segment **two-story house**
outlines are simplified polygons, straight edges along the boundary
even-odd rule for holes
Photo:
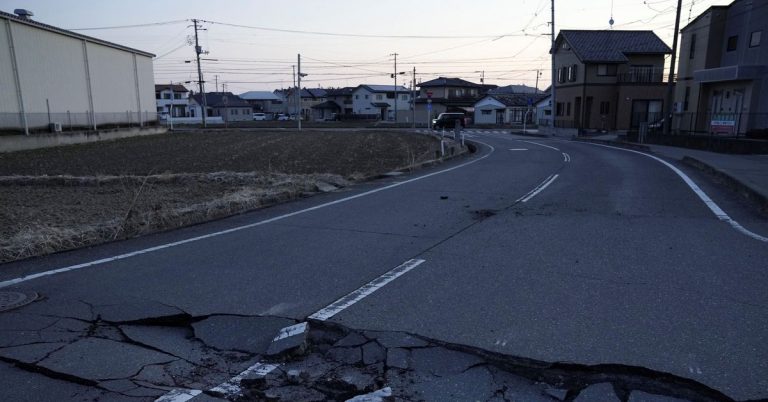
[[[186,117],[189,115],[188,104],[189,91],[182,85],[175,84],[173,85],[170,84],[160,85],[155,84],[156,109],[159,116],[166,116],[170,113],[172,117]]]
[[[439,77],[439,78],[416,84],[419,89],[418,96],[415,101],[416,107],[416,121],[428,123],[434,117],[445,112],[460,112],[472,116],[473,107],[476,102],[495,86],[488,86],[471,82],[458,78],[453,78]]]
[[[556,73],[556,98],[554,104],[555,123],[556,127],[576,128],[580,130],[618,130],[623,131],[636,130],[642,122],[657,123],[662,119],[666,85],[664,77],[664,57],[672,51],[653,31],[589,30],[562,30],[556,38],[554,50]]]
[[[321,88],[304,88],[299,91],[294,88],[290,88],[286,96],[287,108],[289,115],[293,115],[300,114],[303,120],[308,120],[313,118],[313,111],[312,107],[322,103],[326,101],[326,90]]]
[[[385,85],[360,85],[354,89],[352,96],[352,107],[354,114],[371,116],[377,115],[379,119],[389,121],[395,119],[395,105],[397,106],[398,120],[402,122],[407,121],[410,117],[411,91],[403,86]]]
[[[747,0],[737,0],[727,6],[713,6],[697,17],[681,30],[681,48],[675,97],[676,105],[672,128],[687,133],[715,133],[727,135],[741,134],[768,128],[768,59],[768,46],[762,44],[762,34],[768,30],[768,9],[764,3]]]
[[[342,88],[332,88],[326,89],[326,101],[316,105],[312,106],[314,120],[342,119],[353,114],[353,104],[352,97],[355,87],[344,87]]]

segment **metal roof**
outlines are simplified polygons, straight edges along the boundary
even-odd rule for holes
[[[230,92],[215,92],[211,93],[206,93],[206,105],[209,107],[251,107],[251,105],[244,100]],[[194,101],[200,105],[203,105],[201,93],[198,93],[191,96]],[[225,96],[227,100],[226,105],[224,101]]]
[[[280,98],[272,92],[268,91],[250,91],[239,95],[240,98],[246,100],[280,100]]]
[[[591,30],[561,30],[557,39],[558,48],[564,39],[573,51],[582,62],[622,63],[628,61],[627,54],[671,54],[671,49],[652,31]]]
[[[174,92],[178,92],[183,93],[190,92],[187,88],[182,85],[176,84],[172,85],[168,84],[162,85],[164,84],[155,84],[155,92],[159,92],[165,90],[171,89],[171,86]]]
[[[484,85],[477,84],[458,78],[453,78],[439,77],[439,78],[424,82],[417,85],[417,86],[422,88],[429,87],[463,87],[482,88]]]
[[[121,45],[100,39],[84,35],[36,21],[35,20],[22,18],[12,14],[0,11],[0,18],[4,18],[19,23],[71,37],[102,45],[150,57],[155,57],[155,55],[151,53]]]
[[[371,92],[410,92],[409,89],[402,86],[386,85],[373,85],[363,84],[358,87],[362,87],[367,89]]]
[[[549,95],[545,94],[534,94],[531,93],[527,94],[516,94],[494,95],[489,95],[477,102],[478,103],[483,100],[489,98],[493,99],[507,107],[524,107],[529,105],[528,99],[532,99],[531,105],[538,103],[538,102]]]

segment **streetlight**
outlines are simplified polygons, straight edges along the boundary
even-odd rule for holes
[[[481,84],[484,84],[484,70],[476,70],[478,71],[474,71],[474,73],[481,73],[481,77],[480,80]]]

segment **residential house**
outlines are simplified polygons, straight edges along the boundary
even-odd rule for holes
[[[156,84],[155,87],[155,95],[158,115],[165,116],[169,114],[173,117],[188,117],[189,112],[188,108],[189,102],[189,92],[183,85],[173,84],[160,85]]]
[[[320,104],[326,101],[326,90],[321,88],[304,88],[298,91],[294,88],[290,88],[286,96],[288,114],[293,115],[300,114],[303,120],[311,119],[313,115],[313,111],[312,107]]]
[[[207,109],[206,117],[221,117],[223,121],[227,122],[246,121],[251,121],[253,112],[252,106],[246,101],[230,92],[215,92],[211,93],[206,93],[205,101]],[[193,95],[189,98],[190,117],[198,117],[202,116],[203,104],[203,99],[202,94],[198,93]]]
[[[768,8],[764,2],[745,0],[737,0],[726,6],[712,6],[692,21],[681,30],[680,55],[677,85],[675,93],[676,105],[672,128],[684,132],[715,133],[730,135],[768,129],[768,43],[762,44],[762,34],[768,31]]]
[[[474,124],[508,125],[535,124],[536,120],[536,111],[534,104],[546,96],[542,94],[515,94],[493,95],[489,94],[474,104]]]
[[[540,91],[536,88],[525,85],[508,85],[500,87],[493,88],[488,90],[487,94],[490,95],[520,94],[531,93],[540,93],[543,91]]]
[[[252,107],[254,113],[258,112],[270,115],[281,113],[283,113],[284,105],[283,101],[279,96],[272,92],[266,91],[250,91],[239,95],[239,97],[249,103]]]
[[[552,123],[552,108],[551,95],[545,92],[545,97],[535,103],[536,115],[536,121],[538,126],[545,127],[551,127]]]
[[[437,116],[441,113],[448,112],[460,112],[469,115],[473,115],[473,107],[476,102],[485,95],[485,93],[494,87],[474,83],[458,78],[453,78],[439,77],[439,78],[417,84],[419,88],[419,94],[415,101],[416,107],[416,122],[431,122],[432,118]]]
[[[559,127],[576,128],[580,130],[636,130],[642,122],[656,122],[661,120],[667,83],[664,78],[664,59],[672,51],[657,35],[649,31],[595,30],[561,30],[557,37],[554,48],[556,73],[555,125]]]
[[[395,117],[395,106],[397,107],[398,121],[403,122],[410,121],[411,117],[410,109],[411,97],[411,91],[403,86],[385,85],[360,85],[352,92],[352,105],[353,113],[359,115],[367,115],[371,116],[376,115],[380,120],[394,121]]]
[[[313,106],[313,115],[316,120],[338,119],[350,118],[354,114],[353,103],[353,93],[356,88],[352,87],[345,87],[341,88],[332,88],[326,89],[326,97],[327,101],[317,105]]]

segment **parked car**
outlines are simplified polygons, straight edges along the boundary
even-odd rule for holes
[[[264,113],[253,113],[253,120],[256,121],[262,121],[266,120],[266,114]]]
[[[451,129],[455,127],[456,122],[457,120],[463,129],[465,126],[465,117],[464,113],[440,113],[437,118],[432,120],[433,128],[444,128]]]
[[[278,114],[276,118],[277,121],[287,121],[291,120],[289,116],[284,114]]]

